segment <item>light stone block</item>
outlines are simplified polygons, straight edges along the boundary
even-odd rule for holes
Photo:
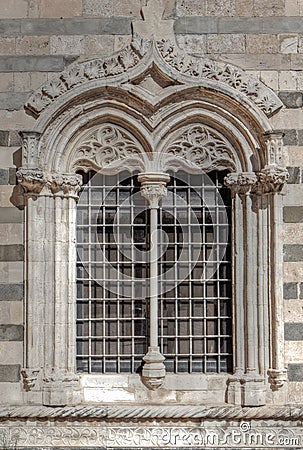
[[[286,363],[302,363],[303,361],[303,341],[286,341],[285,344],[285,359]],[[302,322],[302,326],[303,328],[303,324]]]
[[[0,186],[0,207],[12,207],[12,204],[10,199],[12,195],[14,187],[15,186],[1,185]]]
[[[39,72],[31,72],[30,75],[30,88],[31,90],[35,90],[39,88],[41,85],[47,81],[47,73]]]
[[[247,16],[248,17],[252,17],[253,15],[253,0],[237,0],[236,3],[236,11],[238,16],[243,17]]]
[[[84,54],[84,36],[78,36],[51,36],[50,41],[50,53],[53,55],[77,55]]]
[[[14,161],[13,163],[14,157],[14,153],[17,152],[17,148],[15,147],[0,147],[0,167],[4,169],[6,169],[14,166]]]
[[[25,18],[27,17],[28,9],[28,4],[27,0],[0,0],[0,8],[1,14],[0,12],[1,19],[8,19]]]
[[[295,404],[299,403],[303,403],[303,382],[289,382],[288,386],[289,400],[290,403],[295,403]]]
[[[278,53],[279,47],[279,43],[277,35],[261,34],[253,35],[247,34],[246,39],[246,52],[249,54],[258,54],[256,53],[265,54]]]
[[[236,10],[236,0],[206,0],[206,15],[215,16],[235,16]]]
[[[300,109],[282,109],[281,111],[270,119],[273,129],[296,129],[294,128],[301,129],[302,127],[302,110]]]
[[[295,71],[283,71],[279,73],[279,89],[283,91],[284,90],[288,91],[291,90],[296,90],[297,86],[297,75]]]
[[[285,11],[285,5],[284,0],[254,0],[254,16],[264,17],[265,16],[283,16]]]
[[[110,17],[114,15],[114,4],[115,2],[111,0],[83,0],[83,15],[87,17]]]
[[[302,70],[298,70],[297,73],[297,88],[300,92],[301,91],[303,90],[303,72]]]
[[[198,15],[204,16],[205,14],[205,5],[206,1],[204,0],[177,0],[176,3],[176,12],[177,16],[181,17],[184,16],[200,16]]]
[[[117,35],[115,36],[114,37],[114,52],[115,52],[119,51],[127,46],[131,43],[132,37],[129,35]]]
[[[90,57],[94,55],[97,57],[103,56],[107,56],[111,55],[114,51],[114,40],[115,40],[114,36],[108,35],[98,35],[94,36],[85,36],[84,47],[84,51],[85,55]]]
[[[292,146],[288,145],[287,148],[288,152],[289,164],[291,166],[303,166],[303,147],[297,146]]]
[[[18,364],[22,365],[23,363],[23,343],[21,342],[16,342],[2,341],[4,342],[0,342],[0,359],[2,364],[8,364],[6,365],[14,364]]]
[[[285,223],[284,225],[283,223],[282,235],[282,239],[285,244],[301,244],[303,241],[303,223]]]
[[[16,39],[12,37],[0,37],[0,55],[14,55],[16,51]]]
[[[0,385],[0,404],[3,405],[17,405],[22,403],[22,399],[21,384],[19,383],[15,383],[1,382]]]
[[[20,73],[16,72],[15,74],[14,72],[14,91],[17,92],[29,92],[31,89],[31,82],[30,73],[28,72]]]
[[[283,53],[298,53],[298,45],[299,41],[298,40],[298,36],[280,36],[280,52]]]
[[[302,281],[303,277],[303,263],[301,262],[285,262],[283,265],[283,274],[284,272],[283,278],[284,282],[298,282]]]
[[[236,54],[245,52],[245,39],[244,35],[220,34],[219,35],[213,34],[215,35],[210,34],[207,38],[207,53],[234,53]]]
[[[278,72],[276,71],[261,71],[261,74],[260,78],[263,83],[270,88],[274,90],[278,90],[279,83],[278,82]]]
[[[82,0],[50,0],[52,1],[46,0],[40,0],[40,18],[67,18],[74,17],[82,15]]]
[[[113,2],[114,6],[114,15],[117,16],[128,16],[132,17],[141,18],[141,13],[140,15],[141,7],[145,5],[145,2],[142,0],[116,0]]]
[[[16,38],[16,55],[49,55],[49,36],[22,36]]]
[[[5,92],[12,91],[13,89],[13,74],[11,73],[1,73],[0,78],[0,92]]]
[[[110,403],[118,401],[121,402],[125,402],[134,401],[135,397],[134,393],[131,393],[121,389],[122,390],[115,389],[85,388],[84,391],[84,402],[95,403],[103,402]]]
[[[81,375],[80,381],[81,385],[85,388],[98,388],[102,389],[121,388],[127,388],[129,384],[129,378],[126,374],[125,376],[121,375],[114,374],[110,376],[106,375],[97,376],[99,375]]]
[[[23,283],[24,279],[23,270],[23,263],[22,261],[19,261],[15,262],[0,262],[0,283]]]
[[[300,0],[285,0],[285,15],[288,16],[299,16],[300,14],[300,10],[299,3],[302,1]]]
[[[195,34],[193,35],[181,35],[177,36],[177,41],[179,45],[179,47],[188,53],[197,54],[198,54],[202,55],[206,53],[206,36],[204,35]]]
[[[10,111],[0,110],[0,118],[1,128],[5,130],[27,129],[31,129],[34,125],[35,119],[27,114],[26,114],[24,110],[16,111]]]
[[[1,324],[16,324],[18,325],[23,323],[23,305],[21,301],[1,301],[1,314],[0,318]]]
[[[40,14],[40,0],[27,0],[29,1],[28,6],[28,18],[39,18]]]
[[[284,187],[283,205],[286,206],[301,206],[302,204],[303,192],[303,184],[289,184]]]

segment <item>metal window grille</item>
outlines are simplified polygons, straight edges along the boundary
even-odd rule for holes
[[[78,203],[77,214],[77,367],[79,372],[120,373],[133,373],[141,369],[142,358],[147,351],[149,330],[148,285],[146,281],[149,277],[148,256],[150,238],[149,231],[149,209],[139,192],[140,188],[137,178],[124,173],[114,176],[107,176],[90,172],[83,175],[85,187]],[[190,175],[172,176],[168,188],[168,195],[159,210],[160,247],[159,270],[160,275],[159,310],[159,335],[161,351],[166,358],[166,370],[174,372],[230,372],[232,367],[231,304],[231,274],[230,245],[228,223],[230,204],[229,191],[223,187],[222,181],[225,174],[215,172],[207,175],[194,176]],[[134,281],[125,284],[124,277]]]

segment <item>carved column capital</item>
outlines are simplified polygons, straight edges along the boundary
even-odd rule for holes
[[[244,195],[249,193],[256,185],[258,180],[257,175],[253,172],[243,172],[241,173],[231,173],[226,176],[224,180],[225,185],[230,188],[233,193],[237,193],[240,195]]]
[[[19,183],[27,194],[36,195],[55,195],[53,194],[69,197],[73,197],[77,198],[77,194],[81,188],[82,183],[82,179],[81,175],[73,174],[47,173],[39,169],[29,168],[22,168],[17,171],[17,178]]]
[[[34,131],[22,131],[18,134],[20,134],[22,142],[22,156],[23,166],[30,168],[37,168],[38,166],[39,149],[39,145],[41,133]]]
[[[146,198],[149,202],[151,209],[157,209],[159,206],[159,202],[163,197],[167,195],[167,190],[166,185],[170,178],[168,174],[162,173],[142,173],[138,175],[138,180],[141,184],[141,195]]]
[[[284,168],[276,165],[270,165],[272,166],[267,166],[259,172],[258,176],[259,180],[259,186],[261,189],[262,193],[275,193],[280,192],[286,183],[288,179],[289,175],[288,171]]]
[[[21,168],[16,172],[18,182],[24,189],[25,193],[29,193],[35,195],[39,195],[42,190],[46,184],[48,180],[47,174],[39,169],[27,168]]]

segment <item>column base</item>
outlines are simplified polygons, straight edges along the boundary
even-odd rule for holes
[[[228,403],[235,405],[248,406],[254,407],[261,406],[266,404],[266,389],[265,382],[264,378],[257,374],[252,373],[250,374],[236,374],[228,379],[227,399]]]
[[[148,389],[155,390],[161,387],[164,381],[166,372],[165,367],[163,363],[165,359],[161,353],[159,347],[149,347],[148,352],[143,358],[144,364],[142,372],[142,381]]]

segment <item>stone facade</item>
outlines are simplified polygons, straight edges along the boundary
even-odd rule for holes
[[[303,448],[303,391],[303,113],[303,6],[299,0],[231,0],[225,1],[167,0],[115,0],[0,0],[0,425],[0,444],[25,448],[231,448],[238,446],[245,448]],[[66,281],[73,277],[74,206],[81,181],[74,172],[88,166],[100,170],[110,170],[99,156],[87,154],[84,165],[81,144],[92,139],[94,130],[88,123],[107,123],[106,114],[116,118],[116,128],[123,133],[123,121],[130,124],[132,147],[109,161],[110,169],[115,171],[122,163],[147,172],[143,147],[162,152],[164,146],[182,158],[182,168],[192,167],[192,162],[176,143],[188,133],[185,123],[199,125],[202,121],[222,153],[212,156],[213,168],[226,167],[234,173],[225,181],[232,191],[235,217],[241,217],[239,229],[233,231],[239,257],[234,263],[237,282],[234,294],[235,308],[235,370],[233,376],[166,376],[163,386],[154,391],[144,386],[136,375],[97,378],[87,375],[79,378],[74,369],[74,285]],[[127,103],[115,112],[115,102],[121,101],[114,88],[121,90],[136,113],[131,121]],[[165,97],[176,110],[176,120],[173,125],[166,110]],[[209,170],[200,154],[195,170]],[[169,158],[155,169],[160,173],[169,167]],[[258,215],[246,213],[257,208]],[[158,116],[154,111],[163,102]],[[166,375],[156,371],[156,379]],[[52,236],[63,236],[64,243]],[[182,94],[183,107],[178,112]],[[244,331],[239,323],[249,325]]]

